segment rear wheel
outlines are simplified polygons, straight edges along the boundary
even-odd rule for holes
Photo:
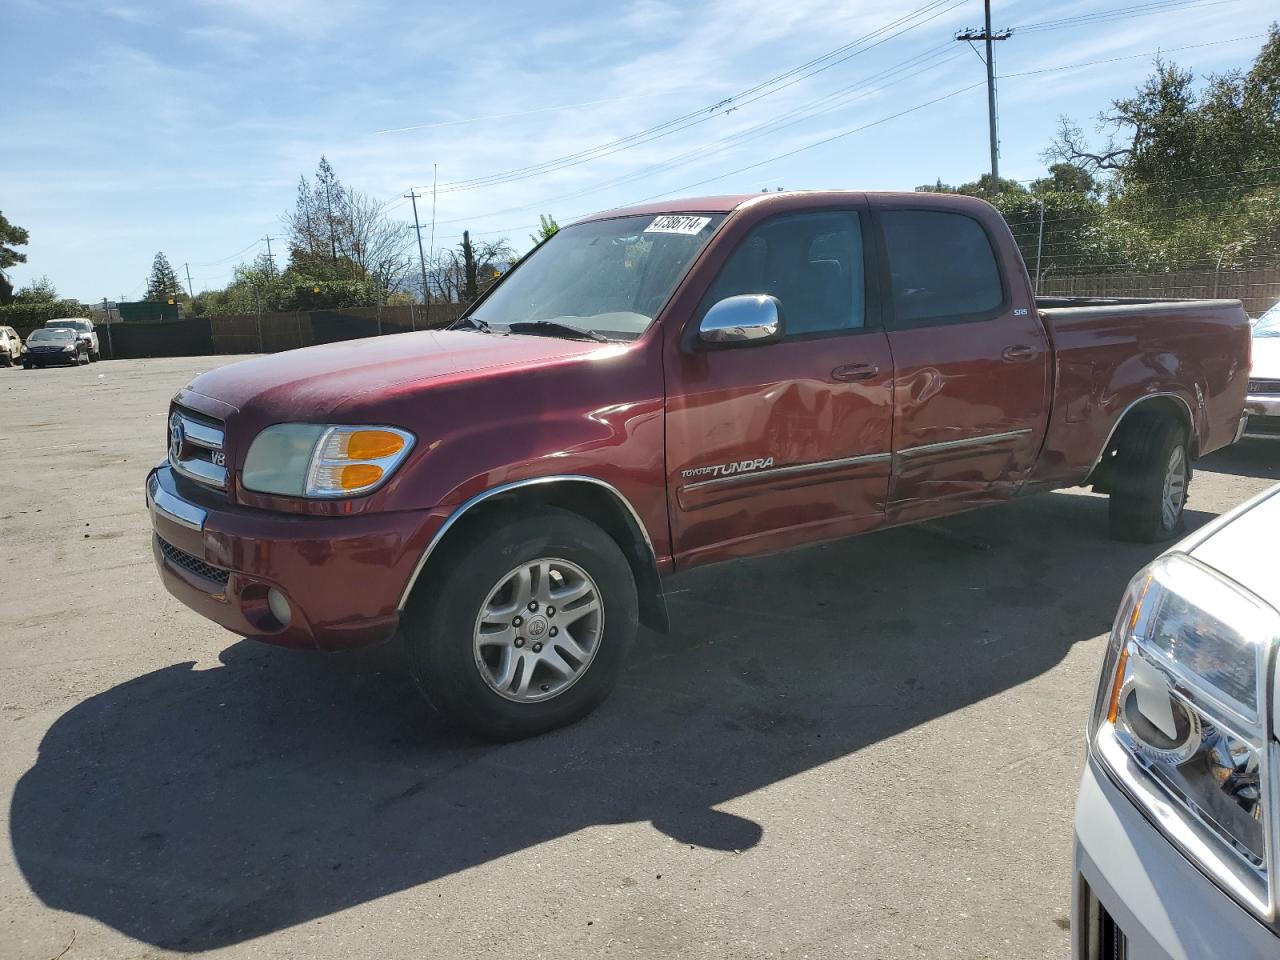
[[[414,677],[429,703],[448,720],[491,739],[513,740],[541,733],[581,719],[603,701],[616,683],[638,625],[638,599],[632,571],[618,544],[599,527],[568,511],[548,508],[505,524],[485,523],[468,533],[468,548],[450,550],[436,567],[445,572],[425,585],[408,610],[405,629]]]
[[[1125,428],[1113,466],[1110,484],[1110,534],[1117,539],[1135,542],[1160,542],[1171,538],[1180,530],[1192,472],[1186,432],[1182,425],[1169,417],[1156,414],[1136,414]]]

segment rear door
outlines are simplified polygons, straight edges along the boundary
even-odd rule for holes
[[[763,217],[741,236],[695,310],[679,350],[668,359],[667,466],[673,540],[678,561],[684,564],[741,555],[853,532],[882,523],[889,480],[893,369],[888,343],[879,321],[878,297],[869,291],[865,199],[856,195],[840,206]],[[785,337],[772,343],[710,349],[695,334],[703,313],[721,299],[739,294],[772,294],[781,304]]]
[[[1033,466],[1045,431],[1049,406],[1051,348],[1028,289],[1021,261],[998,214],[985,204],[966,200],[957,208],[954,198],[922,197],[919,201],[881,200],[874,206],[883,256],[888,338],[895,365],[893,446],[894,460],[888,512],[894,520],[913,519],[1012,496]]]

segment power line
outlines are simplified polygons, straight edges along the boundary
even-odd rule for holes
[[[807,62],[707,106],[621,138],[541,162],[488,175],[449,183],[439,188],[441,193],[455,192],[522,180],[552,172],[602,157],[667,136],[762,99],[818,74],[921,26],[963,5],[967,0],[935,0],[856,39]]]

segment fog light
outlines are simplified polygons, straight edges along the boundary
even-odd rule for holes
[[[289,625],[292,615],[290,606],[284,594],[275,588],[269,588],[267,595],[268,606],[272,614],[283,627]]]

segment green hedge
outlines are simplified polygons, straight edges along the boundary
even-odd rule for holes
[[[90,317],[90,311],[77,301],[63,300],[37,303],[17,303],[0,306],[0,325],[32,328],[42,326],[48,319],[67,317]]]

